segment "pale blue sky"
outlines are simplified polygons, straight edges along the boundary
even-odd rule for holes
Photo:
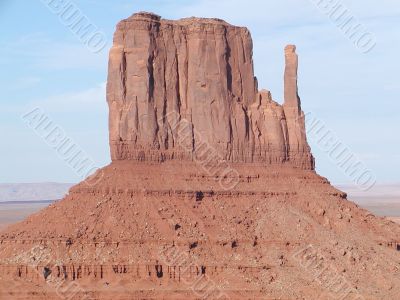
[[[74,0],[76,4],[105,34],[110,44],[116,22],[138,11],[151,11],[170,19],[192,16],[217,17],[236,25],[246,26],[251,30],[254,42],[255,67],[260,87],[271,90],[273,96],[278,102],[282,102],[283,88],[283,49],[286,44],[293,43],[297,45],[300,61],[299,85],[304,111],[311,112],[325,123],[376,175],[378,182],[399,182],[400,158],[400,116],[400,82],[399,78],[400,28],[400,2],[396,0],[373,0],[341,1],[368,30],[376,36],[377,45],[369,54],[362,54],[330,20],[314,5],[312,0],[255,0],[240,1],[232,0],[165,1],[113,0]],[[39,0],[0,0],[0,78],[1,82],[0,107],[0,134],[2,142],[0,149],[0,182],[39,182],[43,181],[76,182],[81,180],[70,167],[66,164],[21,120],[21,116],[32,107],[40,106],[58,124],[101,166],[109,163],[107,124],[107,108],[105,100],[105,84],[107,73],[107,59],[109,46],[98,54],[91,53],[67,27]],[[311,143],[316,159],[318,172],[335,183],[345,183],[351,181],[315,144]]]

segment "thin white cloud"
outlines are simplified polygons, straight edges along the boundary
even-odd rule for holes
[[[251,23],[255,26],[253,30],[258,26],[269,29],[281,26],[287,26],[294,25],[298,26],[315,23],[330,23],[329,17],[324,14],[315,3],[319,2],[315,0],[284,0],[276,1],[254,0],[245,1],[239,0],[200,0],[186,5],[182,5],[173,12],[176,16],[193,16],[214,17],[223,18],[237,25],[242,25],[251,27]],[[330,1],[326,0],[322,5],[331,5],[338,2],[348,9],[350,14],[361,21],[369,19],[388,17],[398,18],[400,14],[400,6],[398,0],[383,0],[378,3],[374,0],[344,0]]]
[[[30,106],[37,106],[42,108],[47,111],[52,112],[89,111],[106,111],[107,107],[106,100],[106,84],[107,83],[103,82],[94,87],[84,90],[74,92],[70,92],[62,94],[50,96],[42,100],[34,101],[30,101]]]
[[[270,24],[277,25],[289,22],[296,22],[296,20],[303,19],[306,14],[312,14],[311,7],[311,3],[295,0],[274,1],[256,0],[252,1],[230,0],[222,0],[218,1],[210,0],[200,0],[189,5],[183,6],[176,12],[183,16],[191,16],[214,17],[223,18],[236,24],[238,23],[244,26],[250,23],[257,23],[261,21],[265,25]]]
[[[107,63],[108,51],[103,51],[99,53],[93,53],[88,50],[85,45],[75,42],[69,42],[54,40],[41,33],[36,33],[21,37],[12,42],[4,43],[0,43],[3,56],[0,60],[0,65],[17,65],[21,63],[26,63],[24,67],[31,67],[37,69],[61,70],[74,69],[104,69]]]
[[[27,76],[19,78],[10,86],[8,86],[9,89],[14,91],[19,90],[32,88],[37,86],[43,80],[39,77],[31,76]]]
[[[49,96],[44,98],[31,100],[25,103],[12,103],[4,101],[0,101],[0,110],[3,112],[22,114],[36,107],[38,107],[49,113],[55,112],[56,113],[60,112],[64,113],[79,112],[107,112],[106,93],[106,83],[104,82],[96,85],[96,86],[81,90],[67,92]]]
[[[83,45],[77,44],[52,43],[36,52],[36,59],[35,66],[54,70],[77,69],[104,69],[107,64],[107,50],[97,54],[89,51]]]
[[[361,1],[357,0],[341,0],[341,2],[351,10],[355,14],[360,18],[378,18],[394,16],[400,14],[400,6],[398,0],[381,0],[378,2],[375,0],[365,0]]]
[[[383,89],[386,91],[399,91],[400,89],[400,83],[390,83],[385,85],[384,84]]]
[[[377,153],[360,153],[357,155],[360,160],[365,161],[378,161],[382,159],[381,155],[380,155]]]

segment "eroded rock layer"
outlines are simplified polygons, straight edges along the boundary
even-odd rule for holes
[[[72,293],[78,299],[327,299],[397,299],[400,291],[400,255],[396,250],[399,246],[400,227],[392,222],[376,217],[345,199],[346,195],[331,186],[326,179],[309,170],[301,170],[291,167],[239,164],[230,166],[240,174],[238,184],[228,192],[222,188],[219,179],[202,170],[195,162],[183,162],[169,161],[162,163],[116,161],[96,174],[96,184],[90,187],[85,181],[72,188],[67,197],[8,229],[0,235],[0,299],[67,299]]]
[[[270,93],[257,91],[257,81],[254,76],[252,52],[252,41],[249,31],[245,28],[233,26],[221,20],[192,18],[175,21],[164,20],[154,14],[138,13],[118,24],[110,54],[107,95],[110,111],[110,143],[112,160],[160,161],[174,159],[192,159],[205,142],[221,155],[222,160],[234,162],[288,163],[306,169],[313,169],[313,160],[304,132],[304,118],[298,97],[293,97],[292,93],[297,93],[297,57],[292,46],[287,54],[287,63],[285,77],[285,108],[272,101]]]

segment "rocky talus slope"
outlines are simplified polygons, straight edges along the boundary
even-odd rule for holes
[[[315,172],[313,158],[305,136],[304,117],[297,89],[298,59],[295,46],[290,45],[285,48],[285,92],[283,105],[277,104],[267,90],[259,91],[253,70],[251,37],[247,29],[230,25],[221,20],[193,18],[170,22],[150,13],[138,13],[118,24],[110,54],[107,98],[110,109],[110,143],[112,163],[100,170],[92,177],[73,187],[64,199],[0,233],[0,299],[398,299],[400,292],[400,226],[390,221],[377,217],[347,200],[347,196]]]

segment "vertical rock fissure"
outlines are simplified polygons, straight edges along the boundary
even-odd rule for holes
[[[126,103],[126,92],[127,94],[126,85],[127,77],[126,70],[127,66],[126,59],[126,54],[124,50],[122,50],[122,56],[121,71],[122,77],[121,75],[122,93],[123,99],[123,103]]]

